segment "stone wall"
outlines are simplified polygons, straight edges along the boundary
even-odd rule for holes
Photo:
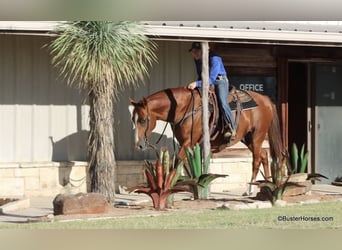
[[[227,177],[214,180],[210,186],[210,192],[229,192],[229,190],[242,189],[247,188],[247,183],[250,182],[251,177],[252,173],[252,157],[234,157],[232,158],[217,158],[213,159],[210,165],[210,172],[217,174],[224,174],[228,175]],[[263,178],[261,174],[258,174],[257,179]]]
[[[0,197],[7,197],[54,196],[60,193],[72,193],[87,192],[89,189],[89,182],[87,172],[87,162],[43,162],[39,163],[0,163]],[[236,158],[213,158],[210,167],[210,173],[223,174],[230,175],[225,178],[220,178],[215,180],[210,187],[210,192],[226,192],[230,190],[245,188],[250,180],[252,171],[251,162],[251,157],[240,157]],[[143,172],[144,166],[144,161],[118,161],[115,172],[115,183],[117,192],[123,191],[118,187],[131,187],[146,182]],[[260,174],[257,178],[262,178]]]
[[[247,184],[250,180],[252,173],[252,157],[246,157],[215,158],[211,160],[210,171],[211,173],[220,174],[227,174],[228,176],[224,178],[219,178],[213,181],[210,187],[210,192],[227,192],[230,190],[247,188]],[[144,165],[143,161],[118,161],[117,164],[116,177],[115,181],[117,190],[118,190],[119,186],[127,187],[131,187],[146,182],[143,172]],[[263,179],[262,175],[259,173],[256,179]]]
[[[38,162],[36,163],[0,163],[0,197],[27,196],[25,197],[36,196],[54,196],[59,193],[71,193],[86,192],[87,188],[86,171],[86,162]]]
[[[131,187],[139,184],[146,183],[145,177],[143,172],[144,168],[144,161],[117,161],[117,164],[115,172],[115,181],[116,191],[120,193],[119,187]]]

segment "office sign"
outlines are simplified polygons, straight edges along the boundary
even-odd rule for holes
[[[249,91],[259,92],[260,93],[268,96],[274,101],[275,101],[276,95],[276,81],[275,77],[244,76],[233,76],[229,77],[229,82],[238,89]]]

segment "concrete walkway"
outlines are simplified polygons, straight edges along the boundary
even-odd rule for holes
[[[24,223],[36,219],[40,217],[48,216],[53,214],[53,201],[54,197],[31,197],[28,199],[24,199],[18,202],[12,202],[12,204],[7,204],[1,207],[0,214],[0,223]],[[117,194],[115,203],[120,205],[136,205],[142,202],[147,202],[151,201],[149,197],[145,195],[141,194]],[[324,194],[342,194],[342,187],[325,184],[317,184],[312,186],[312,192],[318,192]],[[246,190],[237,189],[239,190],[233,190],[229,192],[219,193],[211,193],[210,198],[223,199],[233,199],[242,198],[241,194]],[[181,193],[175,195],[175,200],[188,199],[192,198],[191,193]]]

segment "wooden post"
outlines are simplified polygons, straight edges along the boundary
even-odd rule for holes
[[[206,162],[209,155],[211,153],[210,148],[209,122],[208,111],[208,104],[209,82],[209,47],[208,42],[203,42],[201,43],[202,47],[202,89],[203,93],[202,98],[202,116],[203,138],[203,159],[204,163]],[[203,198],[207,198],[207,192],[205,189],[205,193]]]

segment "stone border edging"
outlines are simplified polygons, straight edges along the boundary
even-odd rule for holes
[[[23,209],[29,208],[30,206],[30,199],[26,198],[22,199],[21,199],[11,202],[10,202],[2,206],[0,206],[0,214],[7,214],[7,213]]]

